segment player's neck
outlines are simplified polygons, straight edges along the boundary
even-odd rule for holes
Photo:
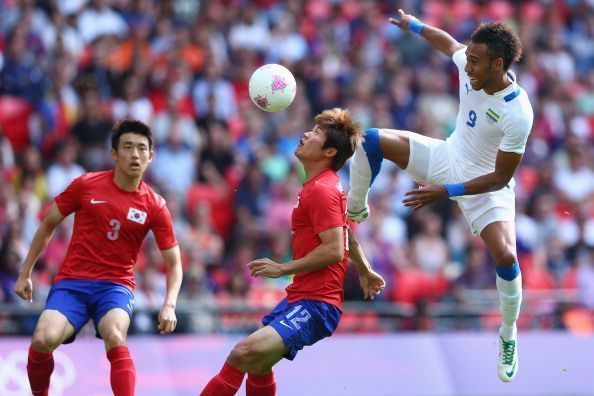
[[[135,177],[131,177],[116,168],[114,172],[114,177],[113,179],[116,186],[125,191],[135,191],[139,186],[142,179],[142,176]]]
[[[492,95],[503,90],[512,84],[512,83],[505,72],[501,77],[494,78],[492,84],[488,84],[488,86],[484,87],[483,90],[486,94]]]
[[[323,163],[305,164],[304,162],[304,169],[306,177],[306,181],[309,181],[317,176],[324,171],[324,170],[329,169],[329,165],[327,163]]]

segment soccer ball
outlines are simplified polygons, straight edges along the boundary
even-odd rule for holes
[[[249,94],[252,101],[257,107],[265,111],[272,112],[276,112],[284,110],[291,104],[295,97],[296,91],[296,82],[294,77],[290,71],[282,65],[274,64],[266,64],[255,70],[250,79],[249,84]]]

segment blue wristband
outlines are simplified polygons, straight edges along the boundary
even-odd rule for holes
[[[456,183],[454,184],[444,184],[444,186],[448,194],[448,197],[462,196],[465,195],[465,188],[463,183]]]
[[[421,35],[423,30],[424,29],[426,25],[421,21],[417,19],[414,19],[413,21],[409,23],[408,29],[413,32],[419,35]]]

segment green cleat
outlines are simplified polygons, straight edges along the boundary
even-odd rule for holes
[[[498,372],[500,380],[504,382],[509,382],[513,380],[517,374],[518,366],[517,339],[517,335],[510,340],[506,340],[501,336],[499,336],[499,343],[500,349],[498,367]]]

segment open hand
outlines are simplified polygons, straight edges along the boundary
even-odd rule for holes
[[[398,19],[393,18],[389,18],[389,22],[394,25],[398,27],[404,31],[408,31],[409,24],[414,20],[416,19],[415,17],[409,14],[405,14],[402,9],[398,9]]]
[[[407,197],[402,201],[405,206],[410,207],[414,210],[420,209],[421,207],[432,204],[444,198],[448,197],[447,191],[443,185],[425,182],[416,179],[415,182],[419,187],[415,189],[407,191],[404,195]]]

